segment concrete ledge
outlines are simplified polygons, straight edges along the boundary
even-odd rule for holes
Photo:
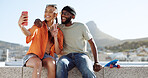
[[[116,68],[111,68],[113,69],[108,68],[104,68],[104,78],[148,78],[148,67],[123,67],[118,69]]]
[[[73,68],[70,72],[69,70],[68,77],[69,78],[82,78],[82,76],[80,72],[79,72],[77,68]],[[23,78],[31,78],[32,74],[33,68],[27,67],[23,67]],[[41,78],[47,78],[47,69],[43,67],[42,69]],[[103,78],[103,70],[99,71],[98,73],[94,73],[96,74],[98,78]]]
[[[32,76],[33,68],[27,67],[23,67],[23,78],[32,78]],[[41,78],[47,78],[47,69],[43,67],[42,70],[41,74]]]
[[[148,76],[148,67],[142,67],[144,66],[138,67],[131,67],[127,66],[129,67],[122,67],[118,69],[117,68],[113,68],[111,69],[106,67],[101,70],[100,71],[96,73],[95,71],[95,73],[97,77],[98,78],[147,78]],[[32,70],[33,72],[32,68],[26,67],[0,67],[0,78],[31,78],[32,74]],[[69,74],[68,78],[82,78],[82,76],[80,72],[79,72],[77,68],[75,68],[71,70],[68,74]],[[47,78],[47,69],[43,68],[42,71],[41,78]]]
[[[0,78],[22,78],[23,73],[22,72],[22,67],[0,67]]]

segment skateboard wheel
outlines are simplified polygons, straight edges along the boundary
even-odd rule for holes
[[[113,68],[113,65],[111,63],[110,68]]]
[[[120,68],[120,65],[117,65],[117,68]]]

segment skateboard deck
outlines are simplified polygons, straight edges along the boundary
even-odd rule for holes
[[[119,67],[121,66],[116,63],[120,60],[114,59],[116,60],[113,60],[106,64],[104,67],[108,67],[113,68],[114,67],[121,68]]]

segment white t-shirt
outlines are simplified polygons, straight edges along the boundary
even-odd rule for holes
[[[87,52],[87,43],[86,41],[91,39],[92,37],[92,36],[87,26],[81,23],[75,22],[74,21],[73,25],[72,25],[68,27],[67,28],[64,24],[60,24],[59,27],[63,33],[64,37],[64,41],[63,52],[67,54],[69,53],[78,52],[80,53]]]

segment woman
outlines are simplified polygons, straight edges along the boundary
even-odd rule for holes
[[[56,58],[55,57],[55,53],[59,54],[61,51],[63,47],[63,36],[62,32],[58,27],[57,29],[57,24],[53,24],[55,19],[57,18],[57,9],[56,5],[47,5],[45,9],[45,13],[44,15],[45,21],[41,22],[39,19],[35,20],[34,24],[31,28],[27,30],[23,25],[22,27],[22,23],[26,22],[27,19],[28,21],[27,15],[22,15],[19,20],[18,22],[19,26],[23,32],[26,36],[26,43],[29,43],[31,40],[32,42],[30,46],[29,50],[23,60],[24,66],[28,67],[32,67],[33,69],[32,78],[40,78],[41,76],[41,72],[42,66],[46,67],[48,71],[48,78],[55,78],[55,76],[56,70],[55,72],[56,67],[55,62]]]

